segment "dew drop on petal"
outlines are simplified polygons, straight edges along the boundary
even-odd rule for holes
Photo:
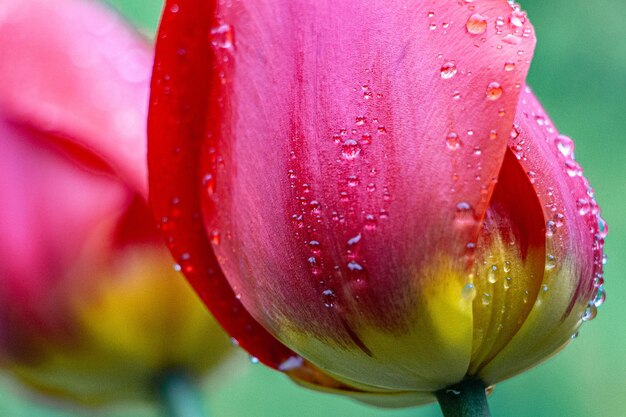
[[[506,34],[502,39],[503,42],[509,44],[515,45],[519,45],[522,41],[522,38],[513,34]]]
[[[447,62],[440,68],[440,72],[441,78],[445,79],[449,79],[453,77],[457,72],[457,68],[454,62]]]
[[[352,139],[347,139],[341,146],[342,150],[342,154],[345,159],[350,160],[355,159],[359,155],[361,151],[361,147],[358,142]]]
[[[503,92],[503,90],[499,83],[495,82],[493,82],[488,85],[486,92],[486,95],[487,99],[493,101],[497,100],[502,96]]]
[[[334,307],[336,296],[333,290],[329,289],[325,289],[322,293],[323,302],[325,307],[330,308]]]
[[[485,32],[487,28],[487,21],[485,17],[479,14],[472,14],[468,19],[466,23],[466,28],[469,34],[481,34]]]
[[[490,304],[491,302],[491,298],[492,298],[491,294],[487,293],[483,293],[482,296],[481,300],[482,304],[486,306]]]
[[[462,298],[468,301],[473,301],[476,296],[477,292],[476,288],[475,288],[474,284],[470,283],[467,283],[463,288],[461,292],[461,294]]]
[[[475,215],[473,207],[469,203],[465,202],[458,202],[455,208],[455,221],[462,224],[471,223],[475,222]]]
[[[594,319],[597,315],[597,309],[596,305],[592,302],[590,302],[587,307],[582,317],[583,322],[584,321],[590,321]]]
[[[493,265],[489,268],[488,273],[488,279],[489,283],[493,284],[497,282],[498,278],[498,269],[497,265]]]
[[[458,149],[461,145],[461,141],[457,133],[453,132],[451,132],[447,135],[446,140],[447,147],[451,150],[455,150]]]
[[[583,216],[587,215],[591,210],[591,205],[588,199],[582,198],[578,199],[576,203],[577,209],[580,215]]]
[[[561,154],[567,158],[574,158],[574,143],[572,139],[564,135],[560,135],[555,138],[554,143]]]
[[[224,49],[228,49],[232,47],[234,39],[233,30],[232,26],[227,24],[223,24],[211,29],[211,44],[216,47]]]
[[[605,302],[606,298],[606,293],[604,289],[604,285],[600,285],[597,289],[596,295],[595,296],[593,300],[593,303],[597,309],[599,307]]]
[[[603,239],[607,237],[609,228],[608,229],[608,225],[604,219],[600,216],[598,216],[598,232],[601,238]]]

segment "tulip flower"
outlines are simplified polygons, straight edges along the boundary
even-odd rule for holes
[[[112,401],[151,398],[158,379],[170,372],[178,371],[201,376],[226,353],[229,342],[173,267],[146,205],[145,129],[152,53],[148,44],[109,11],[93,2],[73,0],[4,0],[0,5],[0,42],[3,48],[0,63],[0,189],[4,195],[0,213],[0,346],[0,366],[25,383],[42,392],[88,404],[104,404]]]
[[[253,356],[309,388],[346,395],[376,405],[402,407],[439,400],[446,413],[460,412],[469,397],[484,396],[485,388],[530,368],[566,345],[584,320],[591,319],[604,296],[602,284],[602,247],[606,231],[591,189],[574,157],[572,140],[559,134],[525,82],[535,44],[534,31],[524,11],[504,0],[378,1],[170,1],[166,3],[158,36],[149,119],[149,172],[152,204],[170,248],[192,285],[228,332]]]

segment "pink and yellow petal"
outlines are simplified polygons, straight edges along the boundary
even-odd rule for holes
[[[465,275],[459,278],[454,270],[447,270],[443,262],[430,272],[433,279],[428,283],[416,288],[414,298],[419,300],[409,317],[405,318],[407,325],[400,331],[382,328],[362,320],[353,328],[339,318],[335,324],[343,329],[350,335],[351,339],[346,341],[329,338],[322,340],[308,328],[295,326],[291,320],[278,321],[275,335],[286,344],[299,347],[300,353],[329,375],[352,386],[358,386],[363,390],[370,390],[376,386],[379,390],[398,391],[419,391],[432,392],[463,379],[469,365],[472,341],[472,300],[462,297]],[[337,313],[330,309],[330,313]]]
[[[483,223],[482,234],[478,241],[472,283],[475,293],[473,314],[474,318],[472,359],[468,374],[475,375],[501,351],[522,326],[527,318],[535,301],[540,293],[544,274],[545,244],[545,232],[542,208],[530,181],[510,150],[506,156],[498,178],[498,183],[491,200],[489,209]]]
[[[565,345],[581,324],[583,317],[590,318],[594,313],[595,305],[589,303],[601,283],[602,265],[602,235],[598,224],[602,221],[589,184],[582,175],[582,170],[573,158],[573,144],[570,139],[559,134],[530,90],[526,87],[521,98],[510,146],[534,187],[542,206],[545,225],[546,256],[541,290],[524,325],[505,348],[481,373],[485,381],[492,382],[509,377],[541,361]]]
[[[137,246],[118,256],[114,264],[93,261],[76,267],[70,279],[75,288],[65,301],[71,308],[73,329],[76,335],[74,346],[70,348],[50,341],[45,345],[46,355],[40,355],[40,362],[24,364],[18,363],[11,366],[11,371],[31,386],[83,403],[96,404],[125,399],[151,399],[155,380],[164,372],[183,369],[191,374],[202,375],[226,355],[232,345],[186,283],[163,260],[168,255],[153,246]],[[84,276],[93,277],[85,283]]]

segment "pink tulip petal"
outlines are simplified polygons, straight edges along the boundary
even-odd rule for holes
[[[509,377],[538,362],[567,343],[580,325],[582,316],[594,315],[596,306],[590,302],[595,296],[602,281],[603,242],[606,230],[602,219],[591,188],[573,154],[573,142],[568,138],[559,134],[530,89],[526,87],[521,97],[516,116],[516,121],[509,145],[535,188],[543,209],[546,253],[545,268],[541,285],[544,294],[536,300],[532,310],[521,329],[503,350],[482,373],[486,381],[494,381]]]
[[[145,123],[148,93],[147,82],[150,72],[152,55],[145,40],[141,39],[113,13],[94,2],[71,0],[37,0],[25,2],[18,0],[4,0],[0,6],[0,39],[2,43],[2,58],[0,62],[0,110],[5,117],[56,134],[60,133],[109,163],[122,178],[138,190],[145,190],[145,143],[135,138],[145,136]]]

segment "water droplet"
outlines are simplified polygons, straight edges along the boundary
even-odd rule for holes
[[[565,168],[566,172],[570,177],[574,177],[582,175],[582,169],[580,165],[575,161],[571,159],[570,159],[566,161],[565,162]]]
[[[441,78],[445,79],[449,79],[453,77],[457,72],[457,68],[454,62],[447,62],[441,67],[440,72]]]
[[[597,309],[596,305],[592,302],[590,302],[587,307],[582,317],[583,322],[584,321],[590,321],[594,319],[597,315]]]
[[[374,192],[376,188],[376,185],[373,183],[368,183],[367,186],[367,191],[370,192]]]
[[[565,217],[564,215],[560,213],[556,213],[553,218],[554,218],[554,222],[557,228],[559,228],[563,226],[565,222]]]
[[[310,200],[309,206],[311,210],[311,214],[316,215],[320,214],[321,212],[321,204],[316,200],[312,200],[311,202]]]
[[[348,269],[351,271],[362,271],[363,269],[363,268],[360,264],[355,261],[350,261],[347,265]]]
[[[556,259],[554,255],[549,254],[546,256],[545,269],[546,270],[551,270],[555,268],[556,266]]]
[[[179,12],[180,8],[178,4],[176,3],[175,3],[171,5],[169,11],[170,9],[170,12],[175,14]]]
[[[518,28],[522,27],[526,20],[526,13],[523,12],[518,10],[514,10],[511,14],[509,18],[509,22],[511,26]]]
[[[554,143],[561,154],[567,158],[574,158],[574,143],[572,139],[567,136],[563,135],[559,135],[554,139]]]
[[[461,292],[461,296],[466,300],[469,301],[473,301],[476,296],[477,291],[473,283],[467,283],[463,288]]]
[[[363,116],[360,116],[356,117],[356,125],[361,126],[365,124],[366,122],[366,118]]]
[[[358,157],[361,151],[361,146],[355,140],[351,139],[347,139],[342,145],[342,154],[345,159],[349,160],[353,160]]]
[[[485,306],[490,304],[491,302],[491,298],[492,298],[491,294],[487,293],[483,293],[481,299],[482,304],[485,305]]]
[[[278,370],[285,372],[299,368],[303,365],[304,361],[304,359],[300,356],[290,356],[287,360],[283,361],[278,367]]]
[[[504,64],[504,70],[508,72],[514,71],[516,67],[516,65],[514,62],[508,61]]]
[[[377,221],[375,216],[372,214],[367,214],[365,217],[365,228],[368,230],[373,230],[375,229],[377,225]]]
[[[446,140],[447,147],[451,150],[455,150],[457,149],[461,146],[461,142],[460,138],[457,133],[453,132],[451,132],[447,135]]]
[[[490,130],[489,134],[489,138],[490,140],[494,140],[497,139],[498,135],[496,130]]]
[[[604,219],[600,216],[598,215],[597,219],[598,221],[598,232],[601,238],[603,239],[607,237],[608,233],[609,230],[608,225]]]
[[[557,231],[557,226],[555,222],[551,220],[548,220],[546,223],[546,237],[550,238],[554,236],[554,235]]]
[[[216,47],[224,49],[228,49],[233,47],[234,35],[232,26],[227,24],[223,24],[210,30],[211,31],[211,44]]]
[[[355,236],[351,238],[347,241],[347,245],[350,246],[352,246],[360,242],[360,241],[362,237],[361,233],[360,233]]]
[[[589,200],[585,199],[586,198],[582,198],[577,200],[576,204],[577,208],[579,214],[583,216],[588,214],[591,210],[591,206]]]
[[[598,308],[605,302],[606,298],[606,293],[604,289],[604,285],[600,285],[598,288],[593,300],[593,304]]]
[[[311,251],[314,255],[319,255],[319,254],[321,251],[320,246],[321,248],[320,242],[315,240],[311,240],[308,244]]]
[[[325,307],[330,308],[334,307],[336,298],[335,292],[331,289],[327,289],[322,292],[322,294],[323,302]]]
[[[431,30],[435,30],[437,27],[438,26],[434,23],[430,23],[429,25],[429,29]]]
[[[347,178],[347,184],[351,187],[356,187],[359,183],[360,182],[357,176],[352,175]]]
[[[510,288],[512,279],[510,276],[506,276],[508,277],[505,277],[504,283],[503,285],[505,290],[508,290]]]
[[[250,363],[254,365],[258,364],[260,361],[257,357],[250,355],[249,358]]]
[[[495,82],[493,82],[488,85],[486,92],[487,99],[493,101],[497,100],[502,96],[503,92],[503,90],[499,83]]]
[[[488,281],[492,284],[496,283],[498,279],[498,269],[497,265],[493,265],[489,268],[488,273]]]
[[[509,44],[518,45],[522,42],[522,38],[516,35],[512,34],[506,34],[502,39],[503,42]]]
[[[487,21],[485,17],[479,14],[472,14],[468,19],[466,23],[466,28],[469,34],[481,34],[485,32],[487,28]]]
[[[572,340],[576,339],[579,335],[579,332],[577,331],[571,335],[570,338]]]
[[[469,203],[465,202],[460,202],[456,205],[455,220],[458,222],[474,221],[474,211],[472,207]]]

